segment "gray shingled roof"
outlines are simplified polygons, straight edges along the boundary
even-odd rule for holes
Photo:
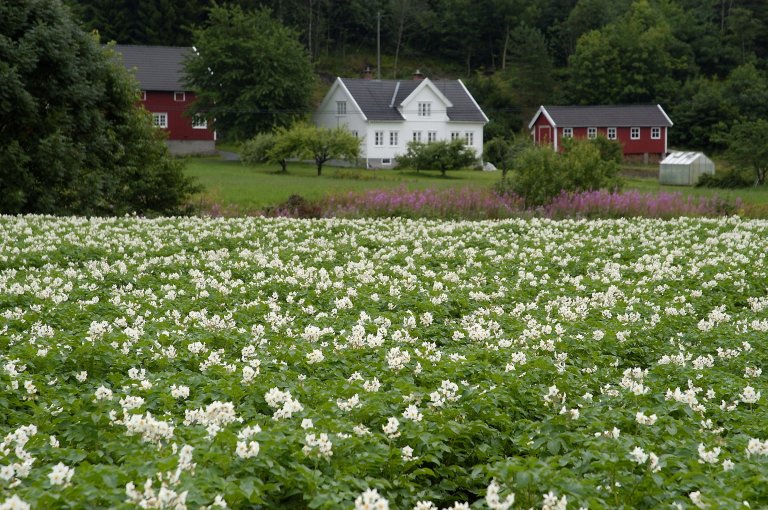
[[[605,105],[603,106],[547,106],[543,107],[558,127],[671,127],[672,124],[659,105]]]
[[[400,121],[404,119],[397,109],[399,104],[412,93],[421,82],[417,80],[376,80],[341,78],[343,83],[369,120],[384,121]],[[486,120],[482,112],[467,93],[458,80],[430,80],[440,90],[453,105],[446,110],[450,121],[482,122]]]
[[[193,50],[189,47],[151,46],[132,45],[115,45],[114,50],[122,55],[124,65],[129,69],[136,69],[135,74],[142,90],[157,91],[180,91],[189,90],[183,86],[183,61],[186,55]]]

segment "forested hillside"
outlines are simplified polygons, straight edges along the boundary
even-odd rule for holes
[[[687,147],[722,148],[724,135],[735,122],[768,116],[768,2],[762,0],[402,0],[243,0],[236,2],[245,8],[268,6],[276,18],[299,33],[318,74],[326,79],[339,74],[355,77],[366,63],[376,67],[377,22],[380,15],[382,78],[407,77],[417,65],[431,77],[463,77],[493,122],[487,128],[489,136],[520,130],[538,104],[661,103],[676,123],[671,142]],[[192,45],[192,27],[205,22],[210,0],[67,0],[87,28],[99,30],[102,39],[135,44]]]

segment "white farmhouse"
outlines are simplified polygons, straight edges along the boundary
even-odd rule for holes
[[[394,167],[396,156],[406,152],[408,141],[428,142],[440,140],[463,139],[481,158],[483,145],[483,129],[488,119],[461,80],[431,80],[423,77],[417,72],[412,80],[384,80],[337,78],[314,115],[315,124],[319,127],[333,128],[342,126],[361,139],[361,157],[369,168]]]

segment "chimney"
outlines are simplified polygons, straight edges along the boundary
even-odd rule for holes
[[[423,80],[425,76],[422,73],[418,68],[412,75],[412,79],[415,80]]]
[[[366,80],[371,80],[372,78],[372,71],[369,65],[366,65],[365,69],[363,71],[362,78]]]

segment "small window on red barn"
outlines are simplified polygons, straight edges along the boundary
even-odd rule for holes
[[[617,138],[617,128],[613,127],[607,129],[607,138],[610,140],[616,140]]]
[[[177,91],[178,92],[174,92],[174,101],[179,102],[184,102],[185,100],[185,92],[181,92]]]
[[[640,128],[638,127],[632,127],[630,133],[630,139],[633,140],[639,140],[640,138]]]
[[[140,97],[142,101],[146,101],[147,97],[147,94],[145,90],[141,90],[140,93]]]
[[[660,139],[661,137],[661,129],[658,127],[655,127],[651,128],[651,138],[654,139]]]
[[[572,138],[573,136],[573,128],[563,128],[563,138]]]
[[[589,127],[588,129],[588,133],[587,134],[589,139],[595,139],[597,136],[597,128],[593,127]]]

